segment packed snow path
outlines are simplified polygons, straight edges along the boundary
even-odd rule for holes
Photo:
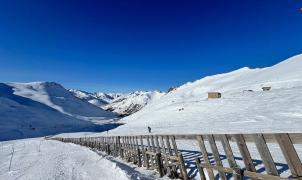
[[[125,171],[118,167],[116,163],[112,162],[105,158],[95,153],[87,148],[69,143],[68,144],[50,140],[38,139],[28,139],[26,140],[0,142],[0,179],[3,180],[37,180],[45,179],[66,180],[79,180],[83,179],[88,180],[95,179],[110,180],[125,180],[130,178]]]

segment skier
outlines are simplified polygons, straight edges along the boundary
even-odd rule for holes
[[[151,133],[151,128],[152,127],[148,126],[148,132]]]

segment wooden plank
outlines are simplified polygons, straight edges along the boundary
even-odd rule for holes
[[[152,151],[150,143],[150,136],[147,136],[148,152],[149,150],[151,152]],[[148,157],[149,155],[147,156],[149,160],[150,158],[151,163],[151,167],[154,168],[155,168],[155,164],[153,160],[152,156]]]
[[[201,136],[199,135],[205,136],[203,140],[207,141],[207,137],[205,137],[209,134],[168,134],[175,136],[176,139],[193,140],[195,140],[196,136]],[[302,133],[289,133],[289,135],[291,139],[293,144],[302,144]],[[274,138],[274,134],[272,133],[267,133],[263,134],[264,137],[266,142],[269,143],[277,143],[276,139]],[[254,142],[253,135],[254,134],[244,134],[245,141],[248,142]],[[230,141],[235,142],[236,142],[234,138],[231,134],[228,134],[227,136]],[[220,134],[214,134],[215,139],[219,137]],[[159,136],[167,136],[167,134],[156,134]],[[145,138],[149,135],[143,135],[142,134],[143,138]]]
[[[189,180],[189,177],[188,177],[186,168],[184,159],[182,153],[179,153],[178,156],[179,157],[180,169],[182,176],[183,179],[185,180]]]
[[[141,149],[143,157],[143,159],[145,167],[149,168],[149,162],[148,164],[147,158],[145,153],[145,149],[142,136],[140,136]]]
[[[184,179],[188,179],[187,171],[185,166],[185,162],[184,162],[182,154],[178,152],[178,150],[175,138],[174,136],[170,136],[170,137],[172,144],[175,156],[179,158],[180,168],[181,168],[180,171],[183,178]]]
[[[161,152],[159,143],[159,139],[157,138],[159,138],[156,134],[155,138],[155,142],[157,151],[159,154]]]
[[[163,177],[164,175],[164,171],[161,157],[161,153],[156,153],[155,158],[157,166],[157,169],[160,175],[160,177]]]
[[[204,141],[202,136],[198,136],[196,137],[200,148],[202,154],[203,160],[204,161],[206,165],[211,165],[208,155],[204,142]],[[214,176],[213,170],[210,168],[205,169],[207,170],[208,175],[210,179],[210,180],[214,180],[215,179]]]
[[[147,151],[144,153],[154,156],[156,155],[156,152],[150,151]]]
[[[117,138],[117,146],[118,150],[117,155],[120,156],[121,156],[121,138],[119,135]]]
[[[151,143],[152,147],[151,148],[152,152],[156,153],[156,151],[154,139],[153,135],[151,135],[150,140],[151,138]],[[154,156],[150,156],[152,157],[150,158],[152,162],[153,164],[154,162],[154,168],[157,164],[156,161],[155,157],[156,159],[156,155],[152,155]]]
[[[235,134],[234,137],[236,141],[237,145],[242,157],[243,161],[245,165],[245,167],[248,171],[255,172],[256,172],[255,166],[254,165],[252,161],[252,159],[244,138],[243,135],[239,134]]]
[[[170,141],[169,140],[169,136],[165,136],[166,143],[169,154],[169,155],[173,155],[171,148]]]
[[[301,161],[294,147],[288,134],[275,134],[275,137],[280,147],[290,169],[294,178],[297,179],[301,180],[302,178],[302,168]]]
[[[139,162],[137,163],[140,163],[140,168],[142,166],[141,163],[142,165],[141,156],[141,152],[138,142],[138,137],[136,136],[133,138],[135,139],[135,143],[137,151],[137,159]]]
[[[139,149],[138,137],[135,137],[135,141],[137,142],[135,142],[138,149]]]
[[[141,154],[141,152],[139,148],[137,148],[137,152],[138,164],[139,167],[142,167]]]
[[[198,170],[201,180],[206,180],[206,175],[205,177],[204,171],[200,164],[201,164],[201,162],[199,158],[196,158],[195,163],[196,161],[196,166]]]
[[[136,163],[137,162],[136,157],[137,150],[135,146],[135,144],[134,137],[132,136],[130,136],[130,146],[133,151],[132,152],[132,157],[133,163]]]
[[[130,141],[128,136],[126,136],[126,145],[127,149],[130,149]],[[131,152],[130,151],[126,151],[127,153],[127,158],[128,162],[130,159],[129,159],[131,156]]]
[[[283,177],[276,176],[265,174],[258,173],[249,171],[247,171],[247,170],[243,172],[244,176],[246,177],[250,177],[251,179],[266,180],[289,180],[291,179],[285,178],[281,178]]]
[[[279,175],[272,157],[265,140],[262,134],[254,134],[253,137],[255,141],[256,146],[261,157],[267,173],[271,175],[279,176]]]
[[[154,140],[154,136],[151,136],[151,137],[152,151],[155,152],[156,152],[155,144]]]
[[[125,152],[122,148],[126,147],[124,145],[124,138],[122,135],[120,138],[121,143],[120,150],[120,154],[121,158],[124,158],[125,154],[124,155]]]
[[[235,180],[241,180],[243,178],[240,171],[240,167],[238,166],[234,157],[233,152],[230,145],[226,135],[221,135],[221,142],[227,158],[229,165],[234,171],[233,175]]]
[[[215,140],[213,135],[207,135],[208,140],[213,154],[216,164],[216,166],[218,166],[223,167],[220,157],[218,149],[216,145]],[[226,180],[226,177],[224,172],[222,171],[218,171],[219,175],[222,180]]]
[[[251,172],[246,170],[246,171],[243,172],[243,174],[245,177],[249,177],[253,179],[264,180],[289,180],[288,178],[284,178],[276,176],[265,174],[258,173],[254,172]],[[226,173],[232,173],[233,171],[233,169],[232,168],[217,166],[210,165],[204,164],[201,163],[200,166],[204,168],[209,168],[214,169],[220,171],[222,171]]]
[[[147,136],[147,139],[148,151],[151,151],[151,148],[149,136]]]
[[[160,140],[162,152],[164,156],[165,162],[164,163],[164,167],[166,170],[169,176],[170,173],[171,174],[169,166],[169,162],[167,156],[166,150],[163,138],[163,136],[160,136],[159,138]]]
[[[215,165],[210,165],[202,163],[200,163],[200,166],[204,168],[218,170],[216,171],[227,173],[233,173],[233,169],[228,167],[219,166]]]
[[[178,152],[177,144],[176,143],[175,136],[170,136],[171,141],[172,143],[175,156],[178,156],[179,153]]]
[[[170,156],[173,156],[173,152],[172,151],[170,142],[168,134],[167,136],[165,136],[166,143],[168,152]],[[171,172],[171,176],[173,177],[177,177],[177,169],[175,165],[172,165]],[[171,164],[174,162],[172,160]],[[171,160],[173,159],[169,159]]]

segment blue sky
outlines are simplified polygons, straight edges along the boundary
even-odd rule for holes
[[[76,88],[90,91],[123,92],[138,90],[165,90],[172,86],[178,85],[201,78],[207,75],[231,71],[244,66],[255,67],[270,66],[293,55],[302,53],[302,13],[300,9],[302,5],[302,1],[294,0],[235,0],[231,1],[213,0],[113,0],[109,1],[105,0],[66,1],[60,0],[0,0],[0,82],[6,82],[53,81],[58,82],[69,88]]]

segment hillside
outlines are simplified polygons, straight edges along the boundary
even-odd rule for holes
[[[150,103],[140,111],[121,120],[125,125],[111,131],[112,134],[142,134],[147,132],[147,126],[151,126],[154,133],[210,133],[259,132],[291,132],[300,131],[302,118],[301,110],[302,106],[302,55],[297,55],[271,67],[259,69],[242,68],[233,72],[206,77],[191,83],[186,84]],[[222,93],[222,99],[207,99],[207,92],[217,91]],[[263,92],[261,88],[264,86],[272,86],[272,91]]]
[[[99,128],[94,124],[103,124],[117,117],[117,115],[113,113],[105,111],[95,106],[81,100],[75,97],[59,84],[51,82],[37,82],[33,83],[0,83],[0,140],[16,139],[21,138],[42,136],[57,133],[93,130]]]
[[[137,112],[147,105],[149,103],[157,99],[158,99],[164,95],[165,94],[157,91],[150,91],[146,92],[142,91],[137,91],[132,93],[122,95],[119,97],[115,99],[107,105],[103,107],[105,109],[119,114],[123,116],[127,116]]]

